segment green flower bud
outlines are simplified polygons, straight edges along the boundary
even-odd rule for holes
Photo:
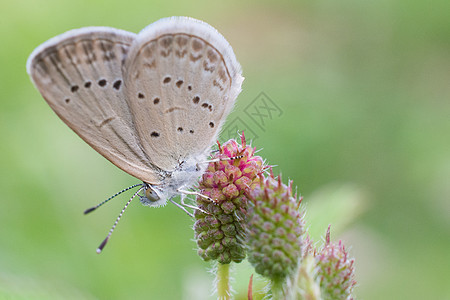
[[[302,254],[302,241],[301,237],[304,232],[304,228],[303,213],[299,213],[299,206],[300,202],[297,197],[292,195],[292,182],[287,186],[281,182],[281,176],[275,179],[272,172],[269,177],[265,178],[261,177],[259,187],[256,187],[249,195],[253,205],[250,207],[247,228],[248,259],[255,268],[256,272],[278,282],[289,276],[293,275],[297,268],[299,260]]]

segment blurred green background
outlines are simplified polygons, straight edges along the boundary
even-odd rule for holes
[[[57,118],[32,85],[25,70],[26,59],[34,48],[48,39],[70,29],[93,25],[110,26],[137,32],[153,21],[172,15],[185,15],[204,20],[218,29],[232,45],[246,77],[237,106],[229,120],[239,118],[258,136],[253,143],[285,179],[292,179],[304,197],[311,234],[318,243],[328,224],[332,223],[332,240],[342,239],[356,259],[357,297],[361,299],[450,299],[450,34],[450,1],[359,1],[355,0],[285,1],[138,1],[92,1],[21,0],[4,2],[0,11],[1,36],[0,59],[0,163],[1,167],[0,252],[0,299],[207,299],[211,290],[212,277],[206,270],[210,267],[196,255],[191,220],[172,204],[160,209],[143,208],[137,201],[129,208],[104,252],[98,256],[94,250],[105,236],[128,196],[121,197],[88,217],[82,211],[137,180],[113,166],[88,146]],[[262,91],[283,111],[259,127],[243,111]],[[251,269],[244,265],[238,268],[235,286],[242,300]]]

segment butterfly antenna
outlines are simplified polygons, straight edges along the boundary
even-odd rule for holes
[[[126,204],[120,213],[109,232],[107,236],[100,245],[97,249],[97,253],[100,254],[108,241],[118,223],[122,216],[125,211],[131,202],[139,193],[140,192],[145,189],[145,186],[142,186],[142,187],[138,189]]]
[[[140,184],[136,184],[128,187],[118,192],[112,196],[100,203],[95,206],[85,210],[84,213],[84,214],[88,214],[109,201],[122,193],[127,191],[133,188],[138,186],[142,186],[143,185],[141,182]]]

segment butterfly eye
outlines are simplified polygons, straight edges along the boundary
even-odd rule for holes
[[[152,187],[148,187],[145,191],[145,195],[148,200],[152,202],[156,202],[156,201],[160,200],[160,198],[158,194],[156,192]]]

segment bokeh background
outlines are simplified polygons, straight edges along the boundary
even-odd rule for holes
[[[26,59],[33,49],[45,40],[70,29],[93,25],[110,26],[137,32],[153,21],[172,15],[185,15],[204,20],[218,29],[230,42],[243,68],[246,79],[236,108],[228,121],[238,120],[253,137],[253,144],[286,180],[292,179],[304,198],[311,235],[319,244],[328,224],[332,224],[332,240],[342,239],[356,259],[357,299],[450,299],[450,38],[450,1],[440,0],[430,2],[401,0],[361,1],[354,0],[284,1],[156,1],[126,0],[91,1],[19,0],[3,2],[0,12],[0,167],[0,299],[211,299],[212,276],[207,271],[211,267],[196,255],[191,220],[173,205],[158,209],[143,207],[137,201],[129,208],[104,252],[98,256],[94,250],[105,236],[128,196],[122,196],[88,217],[82,211],[136,181],[101,157],[60,121],[33,87],[25,70]],[[263,127],[258,125],[247,113],[261,92],[279,107],[279,112],[265,118]],[[252,270],[245,264],[236,267],[235,284],[239,299],[245,299],[245,288]]]

